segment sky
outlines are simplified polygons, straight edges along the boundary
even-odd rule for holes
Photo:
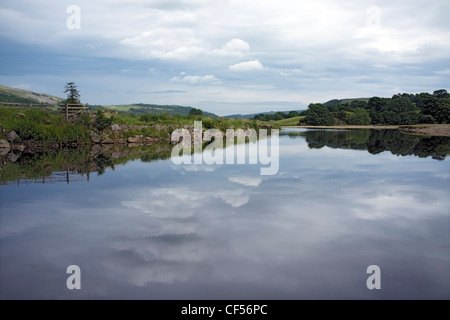
[[[0,2],[0,84],[63,97],[65,83],[73,81],[78,85],[83,103],[108,105],[146,103],[190,106],[223,115],[307,109],[308,104],[337,99],[378,96],[389,97],[398,93],[418,93],[450,88],[450,0],[399,0],[343,1],[321,0],[309,1],[293,0],[261,1],[239,0],[84,0],[32,1],[16,0]]]

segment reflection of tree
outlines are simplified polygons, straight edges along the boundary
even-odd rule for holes
[[[415,155],[422,157],[426,157],[431,155],[433,159],[440,160],[445,159],[445,155],[450,154],[450,144],[449,142],[450,138],[446,137],[428,137],[420,140],[415,149]]]
[[[306,140],[310,148],[314,148],[319,149],[325,146],[333,148],[365,150],[367,149],[366,143],[368,140],[370,135],[370,131],[366,130],[352,130],[346,131],[341,130],[337,131],[309,131],[305,132]]]
[[[315,149],[319,149],[325,146],[332,148],[366,150],[372,154],[378,154],[385,151],[389,151],[394,154],[403,156],[412,155],[423,157],[431,157],[437,160],[443,160],[450,151],[450,137],[425,137],[414,135],[404,134],[397,130],[342,130],[338,131],[328,130],[312,130],[310,131],[299,132],[291,131],[286,133],[291,139],[301,135],[306,138],[309,148]]]
[[[370,153],[375,154],[385,151],[391,151],[393,154],[405,156],[414,154],[414,148],[416,144],[421,138],[417,136],[404,134],[396,130],[372,130],[369,141],[368,140],[367,148]]]
[[[103,175],[105,172],[106,168],[111,167],[114,171],[114,165],[110,158],[107,157],[102,154],[99,154],[94,160],[97,170],[98,175]]]
[[[50,150],[45,152],[30,154],[22,154],[14,161],[9,160],[8,155],[0,156],[0,185],[14,181],[22,180],[26,182],[34,183],[26,179],[33,179],[40,183],[59,182],[65,182],[67,179],[59,179],[55,174],[59,172],[68,172],[71,176],[70,181],[72,182],[76,176],[82,176],[86,174],[89,180],[89,173],[96,172],[100,175],[104,174],[108,168],[114,169],[116,165],[126,163],[131,160],[140,159],[144,162],[149,162],[157,160],[170,158],[171,154],[172,144],[163,143],[159,144],[154,144],[131,148],[126,146],[107,146],[103,148],[99,146],[80,148],[71,148],[56,150]]]

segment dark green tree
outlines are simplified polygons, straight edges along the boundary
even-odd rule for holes
[[[450,99],[440,99],[438,103],[438,106],[437,110],[435,114],[435,120],[440,123],[450,123]]]
[[[392,112],[400,113],[414,111],[415,107],[407,97],[400,97],[398,98],[389,100],[386,106],[389,111],[394,111]]]
[[[94,128],[95,128],[100,131],[102,131],[104,130],[112,124],[112,120],[111,118],[107,118],[102,110],[97,110],[96,115],[96,117],[93,123]]]
[[[356,100],[355,100],[351,102],[351,108],[361,108],[366,109],[368,104],[366,101]]]
[[[334,124],[334,120],[332,115],[326,106],[323,105],[319,103],[320,104],[310,104],[308,107],[309,111],[308,114],[305,119],[305,122],[310,125],[324,125],[329,126]]]
[[[351,125],[370,125],[371,123],[371,119],[369,114],[365,109],[359,108],[354,108],[353,113],[349,115],[347,119],[347,123]]]
[[[74,82],[68,82],[65,87],[65,89],[64,93],[67,93],[67,96],[66,103],[71,104],[80,104],[80,94]]]
[[[296,117],[300,115],[299,114],[297,111],[290,111],[288,114],[288,118]]]
[[[433,95],[438,98],[448,98],[450,96],[445,89],[439,89],[441,90],[437,90],[433,92]]]
[[[201,116],[203,115],[203,111],[201,109],[193,108],[189,111],[189,116]]]

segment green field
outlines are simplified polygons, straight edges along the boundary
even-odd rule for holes
[[[299,121],[304,119],[306,117],[304,116],[296,116],[298,117],[294,117],[280,120],[273,122],[276,124],[280,126],[295,126],[299,124]]]

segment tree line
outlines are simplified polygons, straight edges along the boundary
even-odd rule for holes
[[[289,112],[278,112],[271,114],[260,114],[256,115],[252,118],[253,120],[270,121],[276,121],[299,116],[302,114],[296,111],[291,111]]]
[[[352,125],[407,125],[423,123],[450,123],[450,96],[445,89],[435,90],[432,95],[428,93],[410,94],[404,93],[395,95],[390,98],[371,97],[368,101],[362,100],[354,100],[350,102],[338,102],[325,105],[320,103],[310,104],[304,114],[306,116],[302,123],[310,125],[341,125],[345,124]]]
[[[378,154],[385,151],[389,151],[393,154],[402,156],[413,155],[420,157],[431,157],[436,160],[444,160],[449,153],[450,137],[426,137],[414,135],[406,135],[397,130],[365,130],[335,131],[315,131],[295,132],[288,132],[287,135],[297,136],[301,136],[305,137],[309,148],[314,149],[319,149],[325,146],[333,148],[360,150],[366,150],[372,154]]]

